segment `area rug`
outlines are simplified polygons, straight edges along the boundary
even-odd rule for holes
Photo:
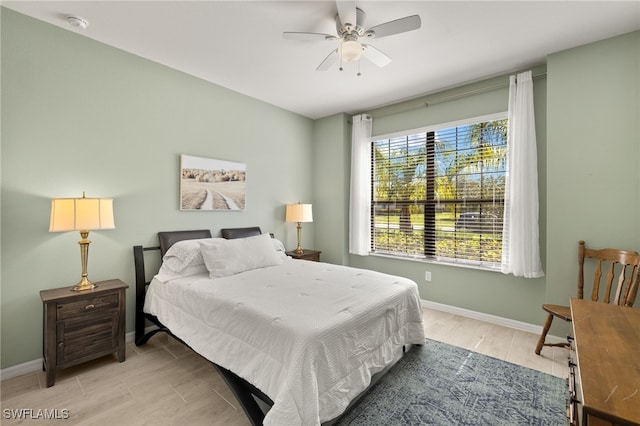
[[[414,425],[566,425],[565,403],[567,395],[566,380],[504,361],[439,342],[427,339],[424,346],[413,348],[333,425],[383,425],[387,426]]]

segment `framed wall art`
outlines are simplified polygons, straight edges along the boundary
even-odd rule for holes
[[[185,155],[181,155],[180,168],[180,210],[191,211],[241,211],[245,209],[246,187],[246,164],[237,162]]]

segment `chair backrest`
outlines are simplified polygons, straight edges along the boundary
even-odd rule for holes
[[[578,252],[578,281],[577,298],[583,298],[584,286],[584,271],[585,259],[590,259],[595,265],[591,300],[598,301],[600,296],[602,276],[606,274],[604,282],[605,285],[602,302],[626,306],[633,306],[637,294],[640,277],[640,254],[634,251],[607,248],[605,249],[592,249],[585,247],[585,242],[580,240]]]

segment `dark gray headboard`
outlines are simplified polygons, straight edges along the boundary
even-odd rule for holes
[[[221,234],[223,238],[228,239],[244,238],[263,234],[260,228],[256,226],[255,227],[237,228],[227,228],[221,229]]]
[[[158,232],[158,236],[160,245],[161,257],[165,254],[168,249],[175,243],[179,241],[192,239],[211,238],[211,230],[188,230],[186,231],[178,231],[162,232]]]

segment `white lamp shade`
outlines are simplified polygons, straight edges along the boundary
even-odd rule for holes
[[[359,42],[352,40],[348,40],[341,43],[340,49],[340,56],[343,61],[348,63],[359,60],[362,54],[362,46]]]
[[[312,204],[299,204],[291,204],[286,206],[285,222],[313,222],[312,209]]]
[[[50,226],[49,231],[54,232],[81,230],[112,229],[115,228],[112,199],[88,198],[70,198],[52,199],[51,208]]]

